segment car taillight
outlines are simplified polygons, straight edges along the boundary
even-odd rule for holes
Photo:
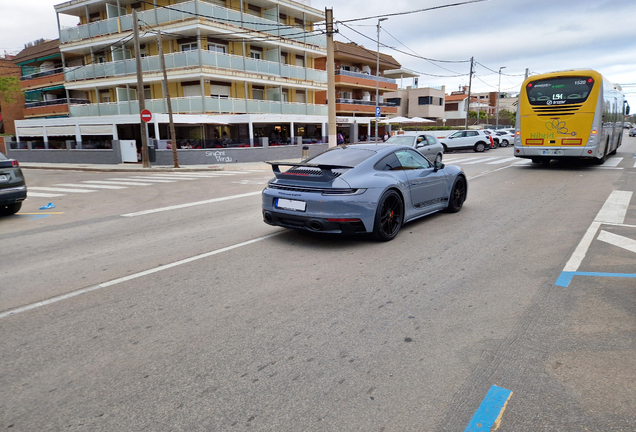
[[[13,167],[15,167],[19,166],[19,164],[17,160],[12,160],[11,162]]]

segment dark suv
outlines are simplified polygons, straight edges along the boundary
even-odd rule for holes
[[[12,159],[8,159],[4,154],[0,153],[0,216],[10,215],[14,214],[20,210],[22,203],[27,197],[27,189],[22,171],[19,167],[18,161]]]

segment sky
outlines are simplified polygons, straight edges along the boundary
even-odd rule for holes
[[[473,92],[497,91],[499,84],[502,92],[518,94],[527,68],[531,75],[560,70],[590,68],[602,73],[610,82],[621,84],[634,113],[636,108],[636,0],[352,0],[311,0],[311,6],[320,10],[332,7],[338,33],[334,39],[345,42],[352,41],[373,50],[377,49],[377,17],[386,16],[380,35],[381,52],[392,55],[405,68],[420,73],[419,87],[446,85],[447,94],[468,85],[471,56],[476,61],[472,85]],[[54,6],[60,0],[0,0],[2,13],[0,17],[0,55],[19,52],[26,43],[42,38],[53,39],[59,37]],[[75,26],[77,18],[60,15],[60,26]],[[500,78],[497,71],[504,66]]]

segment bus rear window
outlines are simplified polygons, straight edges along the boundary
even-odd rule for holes
[[[590,94],[594,84],[593,78],[589,77],[558,77],[534,81],[529,83],[526,88],[528,99],[531,105],[546,106],[572,104],[578,104],[584,102]]]

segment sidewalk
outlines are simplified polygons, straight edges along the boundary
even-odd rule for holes
[[[182,165],[178,168],[175,168],[171,165],[153,165],[149,168],[143,168],[141,163],[124,163],[115,165],[103,164],[86,164],[80,163],[76,164],[66,163],[50,163],[28,162],[20,162],[20,167],[24,169],[39,169],[62,170],[87,171],[110,172],[184,172],[207,171],[246,171],[250,170],[265,171],[271,172],[272,166],[264,162],[255,162],[233,163],[213,165]],[[301,159],[291,159],[286,161],[298,162]]]

